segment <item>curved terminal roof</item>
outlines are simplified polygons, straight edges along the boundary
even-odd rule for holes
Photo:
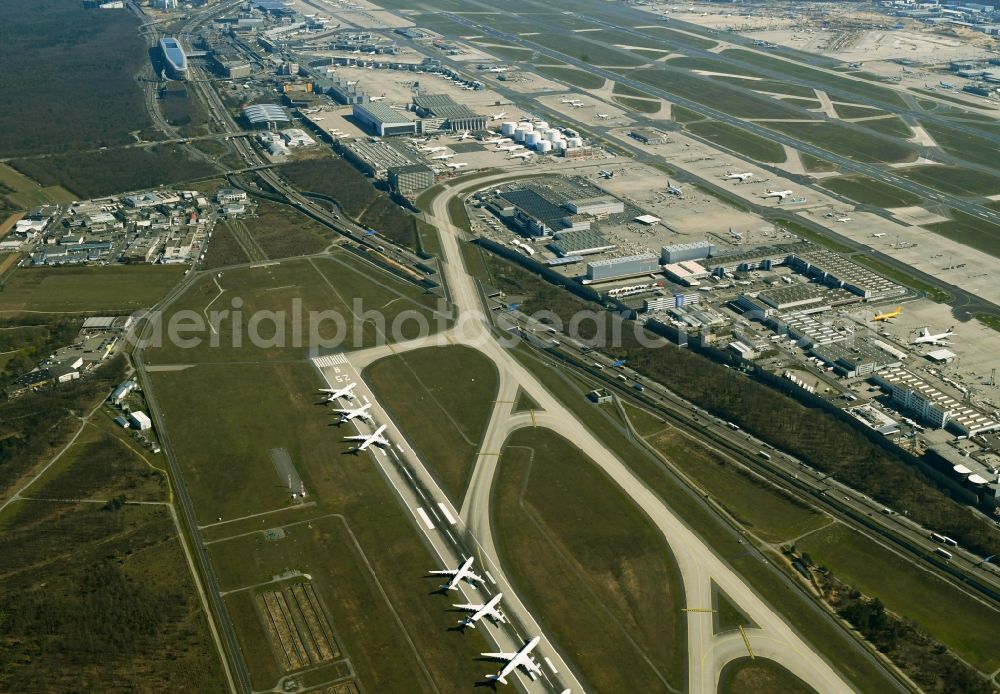
[[[272,122],[289,122],[289,117],[283,108],[275,104],[257,104],[243,108],[244,115],[251,124],[256,124]]]
[[[187,68],[187,60],[185,52],[176,39],[172,37],[166,37],[160,40],[160,46],[166,59],[175,69],[182,70]]]
[[[984,485],[990,481],[977,474],[973,474],[968,477],[968,481],[973,484],[980,485]]]
[[[962,464],[958,464],[953,467],[953,469],[956,473],[960,475],[968,475],[972,474],[972,470]]]

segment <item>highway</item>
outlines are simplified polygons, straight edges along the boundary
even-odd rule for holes
[[[461,15],[444,13],[450,18],[486,35],[527,48],[570,65],[584,71],[666,100],[700,114],[712,120],[728,124],[764,138],[793,148],[837,165],[841,171],[861,174],[972,215],[996,223],[1000,223],[1000,213],[982,205],[959,198],[907,179],[884,167],[857,161],[821,148],[755,122],[739,118],[627,76],[627,72],[620,73],[585,62],[569,54],[547,48],[520,36],[499,31]]]

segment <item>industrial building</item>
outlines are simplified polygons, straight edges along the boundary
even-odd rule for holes
[[[360,104],[356,103],[353,106],[353,116],[366,127],[382,137],[398,135],[417,134],[417,121],[408,113],[399,111],[380,102]]]
[[[599,282],[647,274],[658,273],[661,269],[658,256],[652,253],[647,253],[600,260],[587,263],[586,279],[585,283]]]
[[[876,300],[897,297],[907,294],[905,288],[848,259],[829,250],[816,247],[805,253],[792,255],[786,263],[796,271],[816,279],[830,286],[841,287],[868,300]]]
[[[130,412],[128,416],[128,420],[131,426],[136,429],[142,431],[150,429],[152,427],[152,423],[149,417],[144,413],[140,411]]]
[[[374,142],[363,140],[356,140],[343,143],[343,155],[366,173],[377,178],[387,178],[389,169],[409,166],[423,163],[415,154],[401,143],[389,140],[382,140]]]
[[[709,257],[715,252],[716,246],[712,243],[708,241],[698,241],[668,245],[661,248],[661,263],[666,264],[676,263],[684,261],[701,260]]]
[[[625,208],[622,201],[610,196],[588,198],[569,200],[565,203],[565,207],[575,214],[584,214],[592,216],[606,216],[606,215],[623,213]]]
[[[554,231],[565,229],[589,229],[589,222],[574,224],[573,220],[569,220],[570,214],[566,209],[553,203],[534,189],[527,188],[501,192],[499,198],[508,204],[498,201],[501,205],[499,212],[500,216],[510,218],[519,226],[535,236],[550,236]]]
[[[891,394],[894,403],[914,413],[931,426],[938,428],[947,427],[966,437],[1000,428],[1000,422],[974,407],[963,403],[939,390],[908,370],[897,367],[882,372],[873,376],[873,381]]]
[[[548,246],[560,256],[577,256],[610,251],[615,249],[617,246],[597,231],[586,229],[588,230],[560,231],[555,233],[553,241]]]
[[[682,285],[695,287],[700,285],[700,280],[708,277],[709,273],[706,268],[694,261],[683,261],[681,262],[667,264],[663,266],[663,271],[669,279]]]
[[[429,167],[422,164],[410,164],[403,166],[389,168],[387,172],[389,184],[394,191],[404,196],[410,196],[423,190],[433,185],[435,180],[435,172]]]
[[[487,121],[487,116],[475,113],[466,106],[455,102],[450,96],[443,94],[417,94],[413,100],[417,114],[426,121],[422,132],[432,132],[436,130],[445,130],[455,132],[461,132],[467,130],[472,132],[486,129]]]
[[[159,45],[165,63],[167,75],[173,79],[178,80],[187,80],[188,72],[187,56],[177,39],[172,37],[165,37],[160,40]]]
[[[258,126],[262,125],[270,127],[279,123],[286,123],[290,122],[290,118],[287,112],[280,105],[274,104],[257,104],[248,106],[243,109],[243,116],[251,126]]]
[[[648,128],[636,128],[629,132],[629,135],[641,143],[648,145],[659,145],[664,143],[664,136],[658,131]]]
[[[833,368],[838,375],[848,378],[868,375],[887,369],[901,366],[902,361],[898,354],[888,351],[884,342],[875,338],[860,336],[849,342],[824,345],[813,348],[811,354]]]

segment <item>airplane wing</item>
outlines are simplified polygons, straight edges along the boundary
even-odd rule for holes
[[[519,654],[515,652],[511,653],[509,652],[497,652],[493,653],[483,653],[479,654],[483,657],[511,662],[517,658]]]
[[[344,437],[344,440],[353,441],[364,441],[370,438],[369,436],[365,435],[356,435]]]
[[[429,574],[436,575],[454,575],[458,572],[454,570],[433,570],[428,572]]]
[[[483,609],[486,605],[478,604],[454,604],[453,607],[470,611],[477,612]]]

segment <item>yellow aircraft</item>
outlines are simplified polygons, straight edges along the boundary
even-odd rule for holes
[[[877,315],[872,318],[873,321],[888,321],[898,316],[902,313],[901,307],[897,307],[893,312],[881,314]]]

